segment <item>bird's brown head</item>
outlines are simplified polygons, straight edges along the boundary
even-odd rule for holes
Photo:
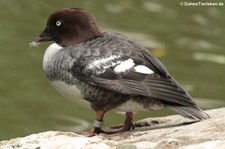
[[[83,9],[79,8],[64,8],[66,9],[59,10],[50,15],[48,19],[47,24],[44,30],[40,35],[34,42],[38,43],[46,41],[54,41],[61,46],[65,47],[84,42],[88,41],[88,40],[96,38],[102,36],[101,32],[98,28],[94,17],[87,11]]]

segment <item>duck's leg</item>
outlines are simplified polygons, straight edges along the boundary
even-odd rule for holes
[[[107,133],[105,131],[101,129],[101,128],[103,124],[103,119],[105,112],[106,111],[100,110],[96,110],[96,118],[93,123],[93,127],[90,132],[90,133],[86,135],[86,136],[90,137],[95,135],[98,134],[103,133]]]
[[[107,128],[107,133],[111,133],[109,134],[120,132],[132,130],[136,127],[135,126],[133,122],[133,117],[134,113],[132,112],[126,112],[126,118],[123,125],[121,125],[111,126],[108,130]]]
[[[124,131],[129,130],[134,130],[135,126],[133,122],[133,117],[134,113],[132,112],[126,112],[126,118],[124,123],[123,130],[126,130]]]

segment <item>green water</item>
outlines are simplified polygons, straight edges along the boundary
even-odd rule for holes
[[[98,25],[105,30],[115,30],[140,42],[150,49],[167,67],[170,72],[191,94],[199,105],[204,109],[208,109],[225,106],[225,29],[225,6],[217,7],[183,7],[179,5],[179,1],[156,1],[141,0],[137,1],[133,0],[69,0],[65,1],[57,0],[0,0],[0,140],[8,139],[13,137],[17,137],[49,130],[82,131],[94,118],[94,112],[90,109],[84,109],[74,104],[60,96],[51,86],[44,76],[42,69],[42,59],[45,49],[51,43],[45,43],[37,48],[31,48],[27,45],[31,40],[35,39],[44,28],[48,15],[58,9],[65,7],[82,7],[87,9],[93,13],[98,21]],[[110,112],[105,117],[105,126],[120,123],[122,123],[124,116]],[[172,114],[167,110],[144,113],[137,113],[136,119],[147,117]],[[78,123],[82,123],[84,128],[80,128]]]

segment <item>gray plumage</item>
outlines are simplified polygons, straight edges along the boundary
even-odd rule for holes
[[[51,59],[44,64],[44,70],[48,79],[53,82],[59,80],[64,82],[69,85],[75,85],[80,91],[84,99],[90,102],[93,109],[97,109],[100,107],[107,111],[115,109],[130,100],[143,106],[144,110],[154,110],[154,106],[163,107],[168,107],[183,116],[192,119],[205,119],[210,117],[201,110],[200,110],[187,92],[183,90],[179,83],[173,79],[161,62],[153,56],[150,53],[145,47],[117,33],[104,32],[103,36],[59,50],[55,52]],[[129,60],[130,58],[134,64],[131,68],[121,72],[116,72],[115,68],[123,62]],[[134,70],[135,66],[145,66],[154,72],[152,73],[141,73]]]

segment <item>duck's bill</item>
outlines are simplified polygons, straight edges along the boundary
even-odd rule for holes
[[[53,38],[51,34],[50,34],[48,29],[46,27],[44,30],[40,35],[35,41],[36,42],[42,42],[49,41],[53,40]]]
[[[29,42],[30,47],[38,47],[36,46],[40,45],[41,42],[49,41],[53,40],[52,36],[50,35],[48,30],[46,28],[40,35],[39,37],[30,43]]]
[[[37,42],[41,43],[39,42],[51,41],[53,38],[49,36],[41,36],[41,35],[35,40],[33,41]]]

